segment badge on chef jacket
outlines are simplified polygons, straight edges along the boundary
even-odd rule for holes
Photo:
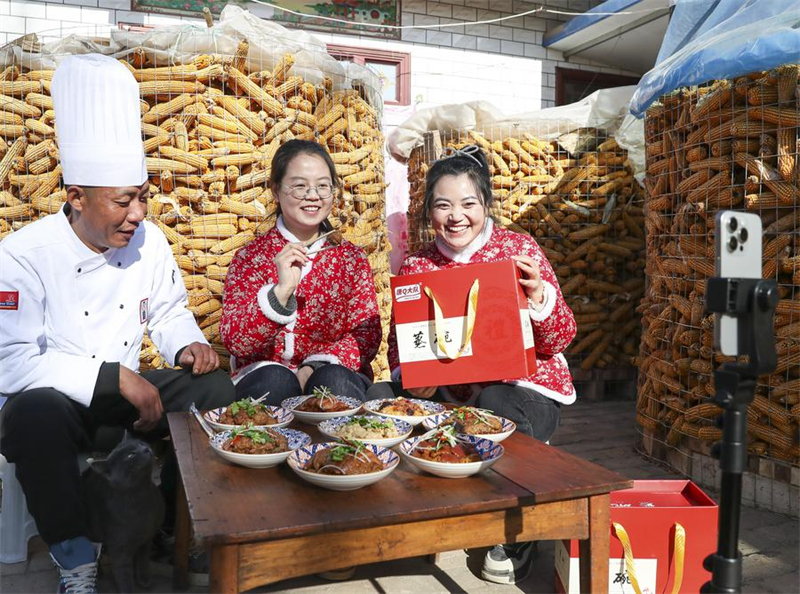
[[[0,310],[18,310],[19,302],[19,291],[0,291]]]
[[[146,298],[140,301],[139,311],[140,323],[141,324],[147,323],[149,316],[149,300],[150,299]]]

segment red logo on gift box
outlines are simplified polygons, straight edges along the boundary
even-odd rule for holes
[[[0,310],[18,310],[19,302],[19,291],[0,291]]]
[[[417,284],[395,287],[394,292],[396,302],[404,302],[418,300],[420,299],[422,294],[421,286],[418,282]]]

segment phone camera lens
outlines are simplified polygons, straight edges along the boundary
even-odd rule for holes
[[[729,251],[734,252],[735,252],[738,246],[738,241],[736,237],[730,237],[729,241],[728,242],[728,247]]]
[[[729,221],[728,225],[731,232],[735,232],[738,227],[738,220],[734,217],[732,217]]]
[[[739,240],[741,243],[745,243],[747,241],[748,237],[748,232],[746,228],[742,228],[740,231],[739,236]]]

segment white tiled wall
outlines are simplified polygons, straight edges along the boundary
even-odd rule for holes
[[[466,25],[437,30],[429,29],[403,30],[400,42],[348,35],[319,34],[322,39],[339,44],[369,47],[410,53],[412,73],[411,99],[427,105],[484,99],[511,113],[518,111],[553,106],[555,98],[555,68],[560,65],[571,68],[619,74],[627,73],[574,57],[567,63],[560,52],[543,48],[541,44],[544,31],[571,17],[560,14],[539,13],[494,24]],[[94,26],[114,26],[120,22],[154,25],[172,24],[182,21],[200,22],[200,19],[131,12],[131,0],[0,0],[0,46],[26,33],[47,33],[58,36],[74,32],[94,32]],[[414,25],[469,22],[494,19],[546,6],[553,9],[580,12],[598,4],[601,0],[549,0],[536,4],[511,0],[402,0],[402,25]],[[251,3],[248,8],[256,15],[268,16],[272,9]]]

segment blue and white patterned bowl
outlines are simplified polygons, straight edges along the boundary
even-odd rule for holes
[[[231,436],[233,430],[228,430],[218,433],[209,440],[212,449],[223,458],[230,462],[251,468],[269,468],[280,464],[300,448],[309,444],[311,440],[310,436],[303,432],[297,430],[285,428],[279,428],[274,431],[286,437],[289,445],[289,451],[270,454],[243,454],[224,450],[222,446]]]
[[[286,409],[291,411],[298,420],[305,423],[316,425],[323,421],[338,417],[354,415],[362,408],[362,402],[356,398],[341,396],[335,396],[341,401],[348,405],[350,408],[344,411],[330,412],[307,412],[296,410],[296,407],[312,396],[305,395],[286,399],[282,401],[281,406]]]
[[[516,424],[505,418],[497,416],[502,423],[502,432],[493,434],[475,434],[474,436],[491,441],[495,443],[500,443],[509,437],[516,429]],[[446,421],[452,413],[452,411],[447,411],[441,414],[425,418],[422,424],[425,429],[430,430],[434,429]]]
[[[446,478],[464,478],[486,470],[496,463],[504,454],[503,446],[482,438],[466,435],[459,435],[459,438],[474,446],[481,457],[481,461],[466,463],[446,463],[431,461],[414,456],[410,453],[425,436],[425,435],[404,440],[399,447],[399,451],[405,460],[421,469],[434,475]]]
[[[364,405],[365,410],[373,414],[388,418],[399,419],[412,425],[416,426],[423,422],[425,418],[445,412],[445,408],[442,404],[422,399],[405,399],[421,406],[428,414],[425,416],[414,416],[392,415],[380,411],[377,409],[386,402],[396,400],[393,398],[389,399],[382,399],[367,401]]]
[[[294,419],[294,413],[281,407],[266,405],[268,412],[276,419],[277,423],[270,425],[260,425],[255,427],[283,428],[290,424]],[[223,431],[235,428],[237,425],[224,424],[219,422],[220,418],[225,411],[227,407],[219,408],[207,411],[204,415],[205,419],[211,427],[217,431]]]
[[[384,465],[384,469],[377,472],[355,475],[327,475],[305,470],[316,452],[324,448],[338,446],[340,442],[331,442],[303,446],[292,454],[287,461],[290,468],[303,479],[311,483],[331,490],[346,491],[358,489],[374,483],[384,478],[393,472],[398,465],[400,460],[399,456],[392,450],[371,444],[364,444],[366,448],[375,453]]]
[[[398,432],[398,436],[387,438],[354,438],[364,443],[390,448],[398,444],[409,437],[413,429],[412,425],[398,418],[393,418],[373,416],[356,415],[348,417],[339,417],[320,423],[318,427],[319,431],[323,434],[334,439],[342,439],[336,432],[351,420],[363,418],[372,419],[393,423]]]

